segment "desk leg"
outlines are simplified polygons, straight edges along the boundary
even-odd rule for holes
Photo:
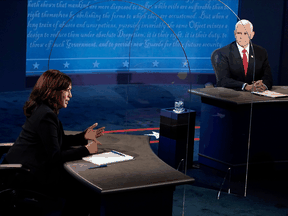
[[[143,189],[124,192],[113,193],[109,194],[101,194],[101,216],[114,216],[118,215],[133,216],[160,216],[158,215],[172,216],[173,197],[173,193],[175,189],[175,186],[168,187],[159,187],[151,189]]]

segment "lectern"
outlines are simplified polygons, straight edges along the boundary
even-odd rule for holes
[[[247,156],[249,156],[249,171],[253,170],[258,173],[270,173],[275,170],[287,170],[288,152],[287,138],[288,124],[287,126],[288,118],[287,112],[288,108],[288,97],[280,98],[272,98],[251,94],[250,92],[238,91],[221,87],[209,88],[188,90],[191,93],[201,96],[201,122],[199,152],[199,163],[213,168],[218,170],[225,171],[230,167],[233,174],[246,174]],[[272,91],[288,94],[288,86],[273,86]],[[250,119],[251,121],[251,129],[250,126]],[[250,145],[247,144],[250,140]]]

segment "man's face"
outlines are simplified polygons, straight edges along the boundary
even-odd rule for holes
[[[244,26],[241,24],[239,24],[234,32],[235,38],[237,42],[241,47],[246,48],[249,43],[249,38],[250,37],[251,40],[254,36],[255,32],[253,30],[252,32],[249,24],[244,25]],[[249,37],[247,36],[249,35]]]

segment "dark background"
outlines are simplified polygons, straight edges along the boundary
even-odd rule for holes
[[[287,66],[288,56],[288,0],[279,0],[275,1],[267,0],[252,0],[239,0],[239,15],[240,19],[248,19],[253,23],[255,34],[253,42],[265,48],[268,52],[270,65],[271,65],[274,82],[274,85],[288,85],[288,70]],[[27,11],[27,0],[15,0],[11,1],[0,1],[0,33],[1,43],[0,62],[0,91],[11,91],[22,90],[34,86],[38,77],[26,77],[26,55]],[[215,74],[192,74],[191,80],[192,84],[202,84],[215,81]],[[81,80],[78,84],[86,85],[85,80],[89,81],[88,85],[97,84],[98,74],[92,74],[88,78],[76,76]],[[165,79],[149,77],[147,81],[152,80],[153,83],[161,82],[162,84],[166,82],[170,84],[170,79]],[[146,74],[138,74],[139,77],[134,77],[135,82]],[[155,76],[152,74],[147,74],[149,76]],[[72,77],[72,81],[77,78]],[[102,79],[101,80],[105,79],[105,75]]]

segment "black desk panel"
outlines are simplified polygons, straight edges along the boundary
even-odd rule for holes
[[[230,167],[233,172],[238,174],[245,173],[246,168],[251,107],[252,105],[250,148],[249,162],[250,168],[255,167],[254,171],[256,170],[266,172],[270,172],[276,169],[287,169],[288,155],[287,135],[288,127],[288,97],[278,98],[271,98],[257,95],[242,91],[237,91],[226,88],[218,87],[216,88],[210,88],[191,90],[190,93],[201,96],[201,120],[200,135],[199,158],[199,163],[224,171]],[[274,86],[271,90],[281,93],[288,94],[288,86]]]
[[[134,160],[110,164],[106,167],[93,169],[87,169],[96,165],[82,160],[65,163],[64,168],[72,175],[97,193],[101,195],[101,215],[119,215],[121,212],[126,215],[160,215],[164,213],[164,215],[172,215],[173,192],[176,185],[193,183],[194,179],[176,170],[168,165],[158,158],[150,148],[149,137],[146,136],[118,134],[106,134],[98,139],[103,144],[99,146],[99,153],[115,150],[135,157]],[[78,133],[76,132],[70,132],[69,134]]]

